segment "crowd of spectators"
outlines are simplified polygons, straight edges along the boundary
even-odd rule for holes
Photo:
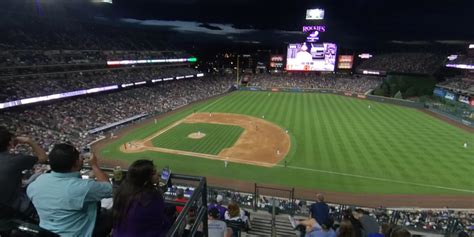
[[[5,50],[110,50],[165,50],[170,49],[171,45],[163,35],[152,29],[139,28],[120,22],[110,22],[106,20],[91,19],[81,16],[74,16],[70,14],[66,16],[58,14],[39,15],[17,14],[5,18],[0,24],[0,31],[3,32],[0,42],[0,49]]]
[[[404,73],[429,74],[432,74],[442,67],[445,60],[445,56],[427,53],[393,53],[391,54],[386,54],[374,55],[373,57],[362,62],[357,68],[358,71],[368,70],[389,72]]]
[[[443,87],[457,91],[466,91],[472,93],[474,93],[474,80],[473,78],[461,77],[458,77],[454,78],[449,78],[445,81],[437,85]]]
[[[132,51],[126,50],[7,50],[0,52],[0,69],[7,67],[36,67],[57,65],[98,64],[106,64],[107,61],[134,60],[147,60],[156,59],[179,58],[188,57],[189,55],[181,51],[158,51],[136,50]]]
[[[353,76],[342,74],[334,74],[312,75],[299,74],[295,75],[289,74],[261,74],[257,75],[245,77],[249,80],[248,85],[253,86],[267,88],[290,88],[313,89],[317,88],[324,89],[333,89],[350,92],[364,93],[379,86],[382,82],[380,78],[364,76]]]
[[[394,209],[379,207],[381,208],[362,208],[366,211],[380,223],[388,223],[393,220],[399,225],[413,230],[428,231],[432,231],[438,233],[442,233],[448,228],[450,216],[460,221],[460,226],[462,226],[466,232],[474,231],[474,212],[459,211],[447,209],[432,210],[428,209]],[[282,198],[264,195],[258,195],[257,208],[270,211],[273,204],[274,203],[280,213],[292,213],[297,216],[307,216],[310,214],[312,205],[316,202],[297,199],[293,202],[287,198]],[[254,194],[227,190],[228,191],[219,189],[213,190],[212,187],[210,192],[212,196],[222,196],[225,204],[230,200],[235,200],[241,205],[249,208],[253,208]],[[330,215],[342,217],[348,207],[347,205],[334,204],[328,203]],[[353,209],[356,207],[349,207]]]
[[[18,134],[27,134],[39,140],[47,149],[55,142],[68,140],[81,147],[94,140],[96,136],[88,135],[87,131],[110,123],[115,122],[143,113],[150,114],[163,113],[202,99],[221,94],[227,91],[232,84],[232,79],[227,77],[208,77],[166,82],[117,92],[87,97],[73,98],[54,103],[35,106],[27,109],[6,111],[0,117],[0,123],[10,128]]]
[[[136,68],[114,69],[59,73],[49,74],[40,74],[16,78],[0,78],[0,82],[2,85],[0,92],[0,101],[4,102],[27,98],[54,94],[74,91],[84,89],[88,89],[112,85],[118,85],[161,78],[190,75],[196,75],[198,71],[188,68],[181,67],[177,68],[145,67],[134,67]]]

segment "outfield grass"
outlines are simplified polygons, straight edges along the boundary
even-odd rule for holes
[[[200,153],[217,155],[220,151],[233,145],[237,141],[244,129],[240,127],[227,125],[200,123],[181,123],[152,140],[152,144],[157,147],[159,147],[177,150],[190,151]],[[204,133],[205,137],[198,139],[187,138],[189,134],[198,132]]]
[[[176,172],[198,175],[212,176],[297,187],[316,188],[331,191],[362,193],[423,194],[474,194],[474,180],[472,176],[474,164],[474,135],[430,116],[415,109],[358,99],[328,94],[308,93],[276,93],[242,91],[195,105],[159,120],[158,125],[151,123],[135,130],[103,149],[100,153],[107,158],[131,161],[143,157],[153,158],[159,167],[168,165]],[[192,113],[193,111],[234,113],[260,117],[265,114],[265,119],[289,130],[292,142],[291,149],[286,159],[289,163],[289,167],[266,168],[240,164],[230,164],[228,168],[224,169],[222,162],[198,158],[147,151],[143,153],[127,154],[119,152],[119,146],[125,142],[142,139]],[[465,150],[462,144],[467,141],[471,145]]]

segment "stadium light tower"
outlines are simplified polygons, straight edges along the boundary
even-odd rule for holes
[[[239,64],[240,60],[239,62],[240,55],[238,53],[237,56],[237,66],[236,64],[237,70],[237,76],[236,81],[238,87],[239,85],[239,77],[240,63]]]

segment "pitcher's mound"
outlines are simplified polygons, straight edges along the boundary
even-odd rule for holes
[[[188,135],[188,138],[195,139],[200,139],[206,136],[206,134],[199,132],[195,133],[192,133]]]

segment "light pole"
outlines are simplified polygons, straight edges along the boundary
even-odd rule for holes
[[[239,64],[239,59],[240,55],[237,55],[237,74],[236,81],[236,85],[239,86],[239,73],[240,69]]]

